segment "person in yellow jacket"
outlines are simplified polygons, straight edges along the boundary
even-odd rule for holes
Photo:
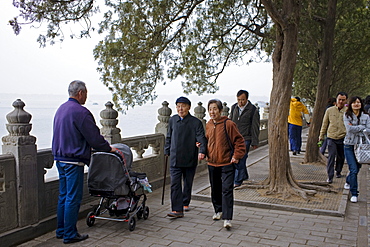
[[[290,105],[290,109],[288,119],[288,128],[290,144],[290,148],[294,155],[300,154],[301,150],[302,138],[301,139],[303,121],[302,116],[303,115],[307,124],[309,125],[310,123],[309,113],[306,107],[303,103],[300,102],[300,98],[298,97],[293,97],[295,98],[291,98]]]

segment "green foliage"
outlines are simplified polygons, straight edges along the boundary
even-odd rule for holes
[[[366,27],[370,27],[370,14],[367,1],[361,0],[355,0],[353,1],[338,1],[334,46],[333,77],[328,98],[335,96],[337,92],[344,91],[351,95],[365,96],[370,93],[370,61],[368,58],[370,55],[370,46],[367,44],[370,37],[370,30]],[[327,9],[326,2],[318,1],[306,1],[304,9],[307,11],[302,12],[301,19],[299,42],[299,50],[297,64],[295,70],[293,89],[293,94],[307,99],[308,103],[313,106],[315,102],[320,56],[322,51],[323,33],[321,24],[325,19]]]
[[[106,19],[101,22],[99,32],[107,32],[105,39],[97,45],[94,51],[94,56],[99,62],[98,70],[102,75],[103,82],[111,89],[117,100],[124,105],[129,106],[139,105],[155,98],[155,86],[161,82],[181,78],[184,93],[188,94],[195,92],[200,95],[204,93],[214,93],[218,88],[216,82],[219,75],[228,64],[241,62],[246,53],[257,48],[257,44],[264,39],[248,31],[255,30],[251,23],[268,28],[267,21],[267,16],[263,8],[253,12],[251,7],[246,7],[242,1],[176,1],[160,0],[152,1],[140,0],[115,3],[107,1],[108,5],[115,11],[106,13]]]
[[[181,79],[185,94],[194,92],[198,94],[207,93],[214,93],[218,88],[216,82],[219,75],[230,63],[247,63],[252,61],[243,61],[243,57],[252,50],[258,55],[253,59],[261,59],[262,49],[271,25],[265,10],[257,0],[231,0],[223,1],[201,0],[128,0],[124,1],[106,0],[104,18],[99,24],[98,32],[104,34],[105,38],[94,48],[94,56],[98,63],[98,70],[101,75],[101,80],[112,92],[114,101],[117,107],[140,105],[155,98],[155,86],[159,83],[165,83],[169,80]],[[41,41],[45,43],[48,39],[52,40],[61,33],[60,25],[67,22],[64,17],[66,13],[75,13],[66,7],[76,3],[92,8],[93,1],[80,0],[70,1],[54,1],[38,0],[31,12],[40,17],[35,22],[48,21],[50,34]],[[50,9],[50,2],[57,2],[64,8]],[[93,12],[82,12],[80,18],[89,18]],[[81,34],[88,34],[90,29],[84,29]],[[46,13],[41,13],[42,8]],[[79,21],[76,17],[73,21]]]
[[[370,48],[369,44],[370,36],[370,15],[369,2],[365,0],[356,0],[349,3],[345,2],[341,2],[339,6],[340,14],[337,20],[335,46],[335,64],[334,83],[331,92],[335,93],[339,91],[346,91],[351,96],[355,95],[364,96],[370,94]]]
[[[20,10],[19,16],[9,21],[9,23],[17,36],[21,30],[21,26],[25,24],[40,23],[47,22],[47,29],[46,34],[40,34],[37,40],[43,48],[47,43],[54,44],[55,40],[63,41],[65,38],[60,25],[66,25],[70,23],[80,23],[83,28],[79,35],[71,34],[71,38],[78,37],[76,38],[88,37],[89,33],[92,28],[89,19],[95,13],[99,11],[99,9],[93,6],[94,0],[80,0],[76,1],[70,0],[13,0],[13,5]],[[19,19],[26,21],[20,23]]]

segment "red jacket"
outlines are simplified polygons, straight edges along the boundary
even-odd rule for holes
[[[208,165],[215,166],[223,166],[231,164],[231,159],[233,157],[239,160],[245,156],[246,148],[243,136],[239,132],[235,123],[232,121],[226,121],[228,119],[225,115],[220,120],[214,123],[213,119],[209,120],[206,125],[206,137],[208,141],[207,152],[207,157]],[[234,152],[232,157],[231,156],[232,151],[230,147],[229,143],[227,139],[224,126],[225,126],[225,120],[227,133],[230,138],[232,144],[234,148]]]

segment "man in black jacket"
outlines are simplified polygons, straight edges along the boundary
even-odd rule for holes
[[[176,100],[176,108],[178,113],[170,118],[169,123],[165,146],[165,155],[170,156],[171,195],[171,204],[172,210],[167,216],[180,218],[184,216],[183,210],[188,211],[191,198],[191,194],[193,182],[198,161],[205,158],[207,143],[204,132],[204,128],[201,121],[189,113],[191,105],[190,100],[185,97],[181,97]],[[198,151],[197,142],[200,143],[199,152]],[[183,180],[184,185],[182,188],[182,181]]]
[[[236,166],[235,176],[234,183],[234,187],[240,186],[244,180],[248,179],[249,177],[246,166],[246,162],[250,146],[255,150],[258,146],[259,142],[260,122],[260,117],[258,109],[248,100],[249,95],[248,91],[243,90],[239,90],[237,94],[237,102],[231,107],[230,118],[237,126],[239,131],[244,138],[246,147],[246,154],[239,162]]]

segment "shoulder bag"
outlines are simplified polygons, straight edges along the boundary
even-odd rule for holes
[[[355,145],[354,150],[355,156],[357,160],[358,163],[363,164],[370,164],[370,140],[366,132],[363,136],[361,134],[359,137],[359,143]],[[364,136],[365,138],[362,137]]]

